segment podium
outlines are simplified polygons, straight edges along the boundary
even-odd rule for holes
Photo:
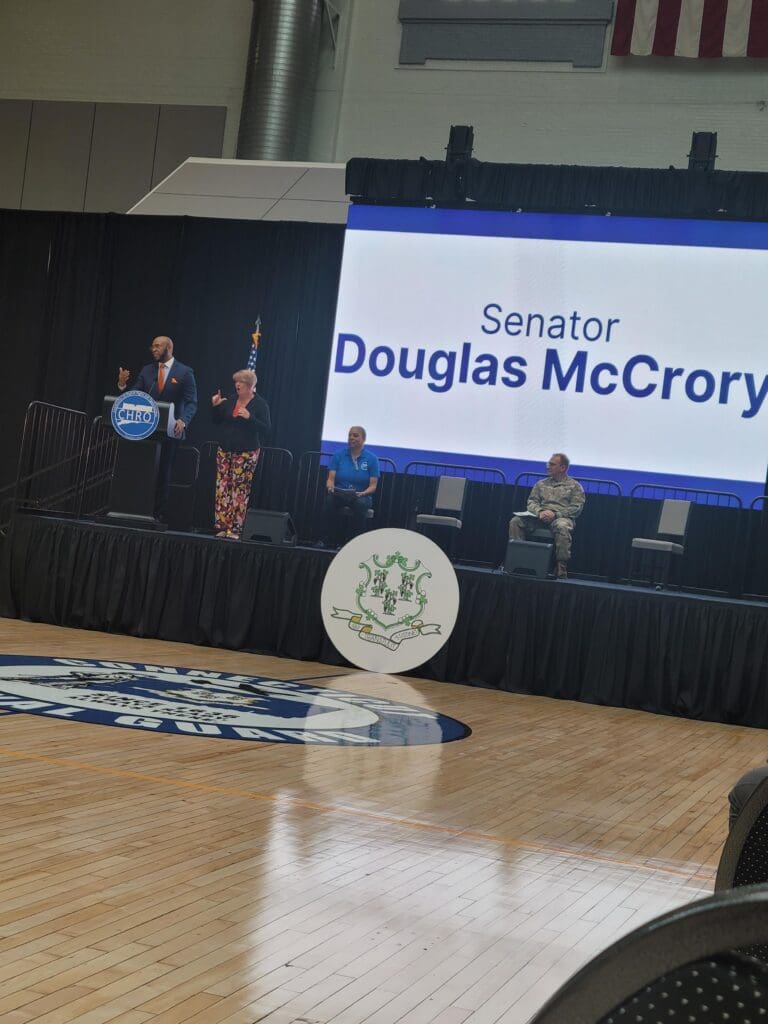
[[[104,422],[110,423],[118,437],[117,455],[110,490],[108,520],[157,529],[166,528],[155,516],[162,443],[166,437],[173,437],[175,414],[174,403],[157,402],[144,392],[126,391],[120,395],[104,395],[102,413]]]

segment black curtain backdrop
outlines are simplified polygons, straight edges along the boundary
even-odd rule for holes
[[[42,367],[49,345],[42,342],[48,277],[48,262],[55,231],[55,219],[43,214],[8,215],[0,211],[0,340],[2,347],[4,371],[0,380],[0,408],[2,412],[3,437],[0,446],[0,488],[15,479],[22,426],[26,408],[38,388]]]
[[[209,397],[219,387],[230,390],[232,373],[246,364],[255,319],[262,316],[262,340],[257,367],[259,389],[271,406],[274,425],[271,444],[299,452],[319,446],[344,227],[339,226],[111,215],[53,214],[0,211],[0,330],[3,341],[4,371],[0,384],[4,442],[0,449],[0,489],[14,480],[24,413],[29,401],[38,400],[99,414],[102,394],[115,390],[119,365],[136,370],[149,361],[148,346],[154,335],[167,334],[174,339],[176,356],[196,369],[201,409],[189,435],[193,444],[216,438],[208,413]]]
[[[768,727],[768,606],[597,584],[555,583],[459,568],[460,612],[452,638],[432,660],[412,673],[419,677],[757,727]],[[325,634],[320,613],[320,592],[332,552],[249,544],[228,544],[209,538],[145,532],[19,515],[14,520],[0,565],[0,614],[72,627],[258,652],[337,665],[344,662]]]

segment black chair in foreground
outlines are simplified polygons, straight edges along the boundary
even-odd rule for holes
[[[768,883],[768,778],[764,778],[756,787],[744,804],[729,833],[722,850],[715,883],[715,892],[742,886]]]
[[[768,941],[768,886],[757,886],[720,893],[660,916],[619,940],[579,971],[548,1002],[529,1024],[713,1024],[719,1022],[738,1024],[768,1020],[768,965],[734,950]]]
[[[684,551],[685,540],[692,501],[665,498],[662,503],[655,537],[651,538],[636,537],[632,539],[631,546],[632,562],[630,570],[630,582],[634,581],[636,575],[649,578],[650,582],[664,588],[670,580],[672,564],[676,562],[678,566]]]
[[[730,830],[721,854],[715,882],[715,892],[768,883],[768,777],[759,782],[743,807]],[[768,940],[741,951],[768,963]],[[768,1005],[765,1016],[768,1021]]]

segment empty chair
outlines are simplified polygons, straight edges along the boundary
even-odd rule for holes
[[[416,518],[416,528],[422,533],[424,527],[446,528],[450,531],[449,552],[452,552],[455,538],[462,528],[467,479],[463,477],[440,476],[438,480],[438,484],[432,513],[417,513]]]
[[[689,517],[692,503],[686,500],[666,499],[662,502],[655,538],[632,538],[632,562],[630,570],[630,578],[635,579],[635,566],[636,560],[639,574],[660,586],[665,586],[670,579],[672,565],[676,562],[678,567],[683,553]]]
[[[715,1020],[737,1024],[765,1019],[768,1006],[768,966],[738,950],[768,941],[768,886],[755,886],[724,892],[664,914],[627,935],[603,952],[568,980],[533,1019],[530,1024],[648,1024],[712,1024]]]

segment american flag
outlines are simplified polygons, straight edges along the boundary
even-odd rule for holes
[[[611,53],[615,56],[671,56],[696,58],[743,57],[768,57],[768,0],[618,0]]]
[[[250,346],[247,364],[247,369],[251,370],[255,370],[257,360],[260,337],[261,337],[261,317],[259,316],[255,323],[255,329],[251,336],[252,341]]]

